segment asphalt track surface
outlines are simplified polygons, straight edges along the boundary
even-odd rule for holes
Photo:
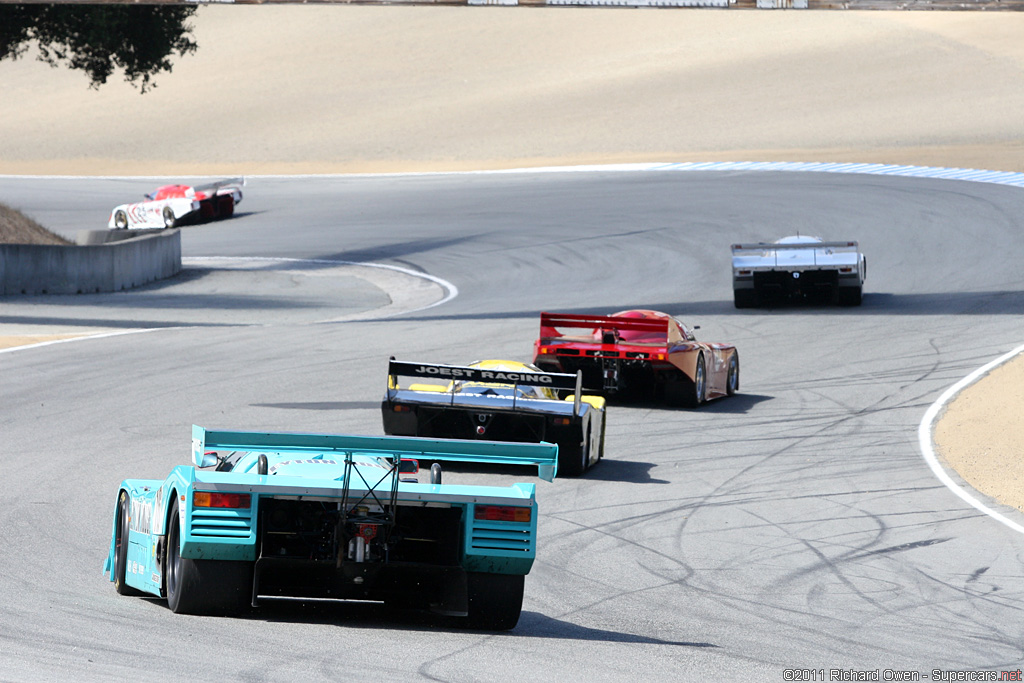
[[[935,479],[918,450],[916,430],[926,409],[945,389],[975,368],[1019,345],[1024,307],[1024,192],[1016,188],[943,180],[792,173],[592,172],[250,180],[238,216],[227,222],[183,229],[184,256],[269,257],[377,262],[423,271],[455,283],[461,294],[444,305],[382,321],[331,322],[330,297],[296,296],[249,279],[226,294],[196,294],[197,282],[223,282],[224,273],[194,268],[172,281],[137,292],[69,300],[9,298],[0,301],[0,324],[163,329],[0,353],[0,606],[0,679],[135,678],[156,671],[172,679],[519,680],[785,680],[785,669],[942,670],[1017,669],[1021,663],[1023,536],[969,507]],[[524,470],[448,472],[458,482],[538,480],[541,542],[517,629],[499,634],[463,631],[419,614],[391,614],[374,604],[274,602],[241,619],[174,616],[163,601],[118,596],[102,570],[118,483],[123,477],[160,477],[189,458],[190,427],[378,434],[387,357],[453,363],[500,357],[529,360],[541,310],[604,313],[631,307],[659,308],[700,326],[699,339],[735,342],[741,355],[741,394],[692,411],[614,404],[609,411],[606,458],[583,478],[541,482]],[[736,311],[730,297],[729,244],[799,232],[859,241],[870,263],[864,305],[854,309],[790,307]],[[110,207],[152,188],[153,180],[0,179],[0,198],[62,232],[104,225]],[[373,309],[382,298],[373,287],[353,287],[354,303],[334,302],[339,309]]]

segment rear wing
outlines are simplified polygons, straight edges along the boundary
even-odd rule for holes
[[[196,192],[213,192],[227,186],[245,186],[245,181],[244,177],[237,177],[214,182],[199,186],[193,186],[193,190]]]
[[[202,466],[204,454],[210,450],[226,450],[252,452],[293,453],[306,455],[356,453],[363,455],[461,462],[538,466],[538,477],[551,482],[557,473],[558,445],[545,442],[537,443],[523,443],[385,436],[363,436],[293,433],[274,433],[209,430],[193,424],[192,433],[192,461],[198,467]]]
[[[454,383],[456,381],[481,383],[537,386],[574,392],[574,415],[579,415],[581,405],[582,387],[582,372],[574,374],[543,372],[516,372],[459,366],[398,361],[391,357],[388,368],[388,390],[399,388],[398,377],[425,377]]]
[[[789,244],[765,243],[732,244],[731,249],[733,255],[751,255],[755,253],[800,250],[814,250],[818,249],[845,252],[858,250],[858,242],[854,241],[842,242],[834,242],[800,243]]]
[[[637,332],[646,332],[659,335],[668,341],[670,324],[668,319],[632,318],[609,316],[541,313],[540,330],[540,336],[542,340],[563,338],[565,335],[556,328],[571,328],[586,329],[596,332],[630,331]],[[594,341],[602,341],[603,334]]]
[[[784,244],[776,243],[737,244],[731,245],[733,269],[780,267],[780,258],[786,261],[785,267],[796,265],[809,265],[833,266],[837,264],[855,264],[857,259],[858,245],[857,241],[840,242],[824,242]]]

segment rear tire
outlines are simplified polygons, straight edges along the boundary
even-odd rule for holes
[[[516,626],[521,613],[525,577],[521,575],[509,575],[469,572],[467,576],[468,598],[468,613],[466,624],[469,628],[492,631],[509,630]]]
[[[233,216],[235,204],[233,195],[223,195],[217,198],[217,209],[218,219],[225,219]]]
[[[755,308],[759,304],[757,291],[754,289],[740,289],[738,290],[734,290],[734,305],[736,309],[749,308]]]
[[[166,592],[168,605],[173,612],[181,614],[208,615],[228,615],[241,612],[252,599],[253,563],[243,561],[199,560],[188,559],[180,557],[180,528],[177,499],[173,502],[170,513],[165,572]]]
[[[587,434],[582,442],[563,445],[559,444],[558,465],[559,475],[570,476],[581,476],[589,466],[590,428],[588,424]]]
[[[837,290],[837,303],[841,306],[859,306],[862,302],[862,286],[855,287],[842,287]]]
[[[727,388],[726,392],[728,396],[733,396],[739,390],[739,369],[738,354],[734,353],[730,358],[728,366],[727,377]]]
[[[695,376],[691,379],[687,378],[682,382],[686,390],[683,396],[683,404],[687,407],[692,408],[696,408],[706,400],[706,371],[703,355],[699,355],[695,370]]]
[[[126,580],[127,556],[129,537],[130,500],[127,492],[121,491],[118,504],[114,562],[113,570],[115,589],[118,594],[134,596],[143,595],[141,591],[127,585]]]

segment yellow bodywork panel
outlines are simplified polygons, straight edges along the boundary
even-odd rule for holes
[[[598,410],[603,410],[607,401],[604,397],[598,396],[585,395],[581,397],[581,401],[586,403]],[[563,400],[570,402],[574,402],[574,396],[568,396]]]
[[[444,393],[450,390],[448,385],[439,385],[415,383],[408,386],[408,390],[412,391],[429,392],[437,392]]]

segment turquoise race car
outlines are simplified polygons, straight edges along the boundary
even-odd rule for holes
[[[127,479],[119,487],[105,569],[119,594],[164,596],[173,612],[192,614],[232,614],[258,604],[260,597],[328,598],[381,601],[394,606],[421,608],[460,617],[469,628],[504,630],[515,627],[521,610],[525,577],[535,559],[537,532],[535,484],[517,483],[507,487],[442,484],[441,461],[538,466],[539,477],[550,482],[557,473],[557,445],[394,437],[216,431],[193,426],[192,465],[176,466],[165,480]],[[421,483],[420,460],[434,463]]]

